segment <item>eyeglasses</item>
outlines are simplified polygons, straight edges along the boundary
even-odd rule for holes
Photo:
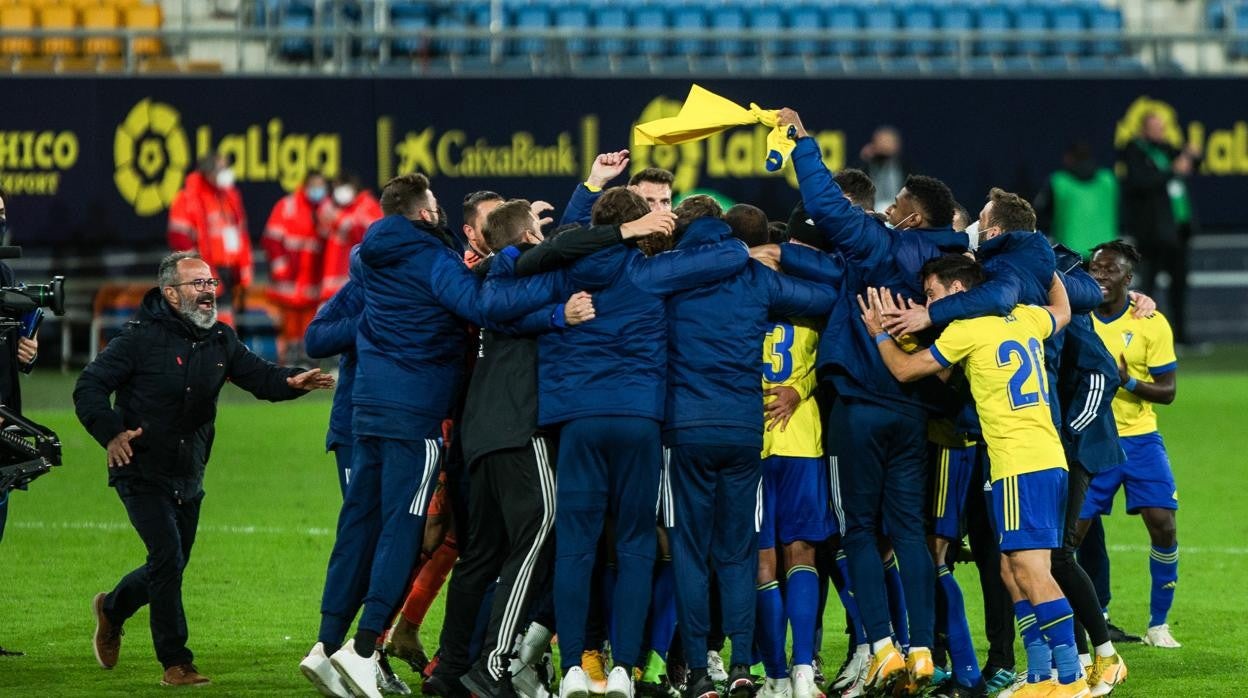
[[[189,285],[194,286],[194,290],[202,292],[208,288],[216,289],[221,283],[220,279],[214,278],[203,278],[170,285],[173,287]]]

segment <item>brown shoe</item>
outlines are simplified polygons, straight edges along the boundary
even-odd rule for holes
[[[210,680],[207,677],[200,674],[194,664],[187,663],[170,667],[165,670],[161,684],[167,686],[188,686],[209,684]]]
[[[112,669],[118,662],[121,643],[121,638],[124,634],[121,626],[113,624],[104,613],[104,603],[107,593],[101,592],[92,599],[92,607],[96,622],[96,626],[93,638],[93,644],[95,656],[100,666],[106,669]]]
[[[384,648],[385,653],[389,656],[406,662],[414,672],[420,673],[428,663],[428,656],[419,635],[420,626],[409,622],[400,614],[398,621],[391,631]]]

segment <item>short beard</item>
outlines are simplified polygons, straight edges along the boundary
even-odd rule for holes
[[[193,325],[201,329],[211,329],[217,320],[217,311],[215,305],[210,309],[205,310],[198,307],[198,298],[193,299],[181,298],[179,302],[178,312],[188,321]]]

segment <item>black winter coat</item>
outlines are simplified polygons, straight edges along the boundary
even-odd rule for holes
[[[75,385],[74,400],[77,416],[89,433],[103,446],[124,430],[143,429],[143,434],[130,442],[134,453],[129,465],[109,469],[109,483],[138,480],[159,487],[178,497],[192,497],[202,492],[202,480],[213,442],[217,399],[226,379],[259,398],[274,401],[293,399],[307,393],[287,386],[286,379],[302,369],[280,367],[261,358],[246,348],[232,328],[219,322],[206,331],[187,322],[168,305],[157,287],[148,292],[135,319],[86,367]],[[116,405],[110,405],[110,396],[116,393]]]

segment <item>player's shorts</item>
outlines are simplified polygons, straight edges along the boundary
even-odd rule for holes
[[[837,531],[830,498],[828,460],[822,457],[769,456],[763,460],[762,490],[763,494],[763,510],[758,540],[760,551],[797,541],[820,542]]]
[[[998,534],[999,547],[1002,552],[1039,549],[1054,549],[1060,547],[1063,533],[1068,474],[1065,468],[1055,467],[1049,469],[1000,478],[992,483],[993,520]]]
[[[968,493],[971,479],[978,476],[980,469],[977,461],[978,447],[973,445],[952,448],[929,443],[929,460],[931,467],[929,474],[931,533],[943,538],[956,541],[961,537]]]
[[[1178,509],[1177,488],[1163,440],[1159,432],[1134,436],[1120,437],[1119,442],[1126,456],[1125,462],[1117,467],[1093,474],[1080,516],[1085,519],[1111,513],[1114,498],[1120,486],[1125,489],[1127,512],[1134,515],[1142,508]]]
[[[448,506],[447,497],[446,476],[445,471],[440,471],[434,491],[431,497],[427,512],[428,517],[438,516],[444,513],[445,508]]]

